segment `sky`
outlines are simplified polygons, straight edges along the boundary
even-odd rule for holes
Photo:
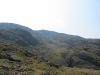
[[[74,35],[78,35],[87,38],[100,38],[100,0],[0,0],[0,22],[4,22],[15,23],[26,26],[34,30],[42,30],[42,29],[64,33]]]

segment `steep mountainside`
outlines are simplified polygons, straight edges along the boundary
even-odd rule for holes
[[[53,67],[61,67],[65,66],[66,67],[77,68],[75,67],[79,68],[96,69],[100,69],[100,39],[87,39],[79,36],[71,35],[49,31],[45,30],[35,31],[23,26],[17,25],[19,24],[7,23],[0,23],[0,52],[1,50],[0,59],[0,63],[4,62],[9,64],[9,60],[8,62],[9,59],[12,65],[13,64],[17,65],[15,61],[20,62],[19,58],[21,57],[22,61],[24,61],[24,57],[25,58],[33,58],[32,62],[33,61],[36,60],[36,61],[40,61],[44,64],[47,64],[47,66],[51,65],[52,63]],[[16,51],[17,53],[16,49],[14,48],[18,48],[18,58],[16,58]],[[4,47],[7,46],[7,49],[6,50],[2,48],[6,48]],[[55,74],[49,74],[50,75],[57,75]],[[34,55],[35,57],[37,59],[34,59]],[[10,58],[13,57],[14,57],[14,59]],[[49,65],[46,63],[49,62]],[[9,46],[11,49],[8,48]],[[14,49],[16,50],[14,51],[13,51]],[[27,61],[29,60],[25,59]],[[38,58],[40,60],[37,60]],[[49,75],[47,74],[45,74],[45,75]],[[11,47],[14,46],[13,48]],[[19,56],[22,55],[24,56]],[[6,59],[8,60],[3,60]],[[14,64],[13,62],[14,60]],[[2,67],[2,64],[1,65]]]

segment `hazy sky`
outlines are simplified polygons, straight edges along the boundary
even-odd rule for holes
[[[0,0],[0,22],[8,22],[20,24],[31,28],[35,30],[45,29],[48,30],[56,31],[58,32],[70,34],[77,35],[89,38],[100,38],[100,0]]]

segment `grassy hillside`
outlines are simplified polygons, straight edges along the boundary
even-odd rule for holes
[[[88,69],[72,68],[61,66],[55,65],[51,63],[50,62],[45,60],[45,59],[38,57],[37,56],[28,54],[29,53],[25,51],[27,50],[23,50],[25,49],[20,47],[18,48],[16,45],[0,43],[0,75],[74,75],[72,74],[77,75],[100,75],[100,71],[98,70]]]

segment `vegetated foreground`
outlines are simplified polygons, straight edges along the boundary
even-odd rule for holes
[[[68,67],[55,65],[51,63],[50,62],[45,60],[45,59],[38,57],[34,55],[30,55],[30,53],[26,52],[27,51],[23,49],[25,48],[18,48],[16,45],[8,44],[1,43],[0,46],[0,75],[74,75],[72,74],[77,75],[100,75],[100,71],[99,70],[87,69],[74,68],[70,68]]]

